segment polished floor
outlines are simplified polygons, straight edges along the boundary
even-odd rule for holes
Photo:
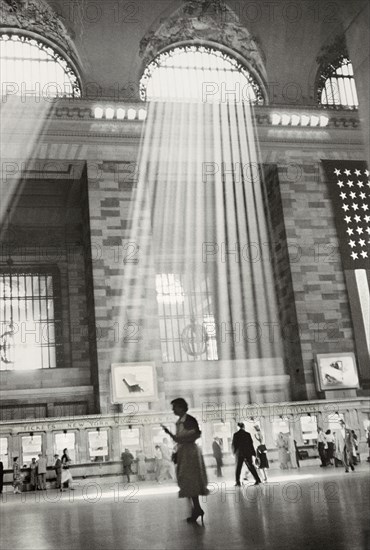
[[[240,488],[235,488],[229,471],[224,479],[210,478],[210,494],[202,504],[205,511],[204,525],[187,524],[185,519],[189,512],[187,499],[177,499],[177,488],[171,481],[162,484],[144,483],[129,485],[119,481],[85,480],[76,485],[74,491],[58,492],[54,490],[19,495],[3,494],[0,503],[0,547],[5,550],[125,550],[240,549],[295,550],[299,549],[328,550],[370,550],[370,528],[369,515],[370,493],[369,465],[363,462],[354,473],[344,473],[343,469],[324,469],[313,467],[289,471],[270,471],[269,483],[256,487],[249,480]]]

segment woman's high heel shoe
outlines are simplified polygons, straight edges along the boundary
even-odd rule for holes
[[[197,512],[193,512],[192,516],[188,517],[186,521],[189,523],[196,523],[198,517],[201,517],[202,525],[204,525],[204,521],[203,516],[204,518],[204,512],[205,511],[201,510]]]

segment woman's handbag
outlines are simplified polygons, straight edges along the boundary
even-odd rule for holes
[[[177,452],[173,452],[171,456],[171,459],[174,464],[177,464]]]

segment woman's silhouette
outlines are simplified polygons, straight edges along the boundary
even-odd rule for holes
[[[176,471],[180,498],[187,497],[191,499],[193,506],[191,516],[186,519],[190,523],[194,523],[200,516],[203,524],[204,512],[201,507],[199,501],[199,495],[208,495],[206,470],[201,450],[195,442],[201,434],[197,420],[192,416],[187,414],[188,406],[186,402],[183,398],[177,398],[171,402],[172,408],[175,415],[179,417],[176,423],[176,435],[172,434],[166,427],[162,426],[165,432],[177,443],[176,458]]]

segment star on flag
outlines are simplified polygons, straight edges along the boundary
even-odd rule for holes
[[[344,267],[348,269],[359,269],[363,268],[370,269],[370,182],[369,177],[370,173],[365,163],[360,161],[322,161],[328,181],[329,191],[334,211],[342,258]]]

